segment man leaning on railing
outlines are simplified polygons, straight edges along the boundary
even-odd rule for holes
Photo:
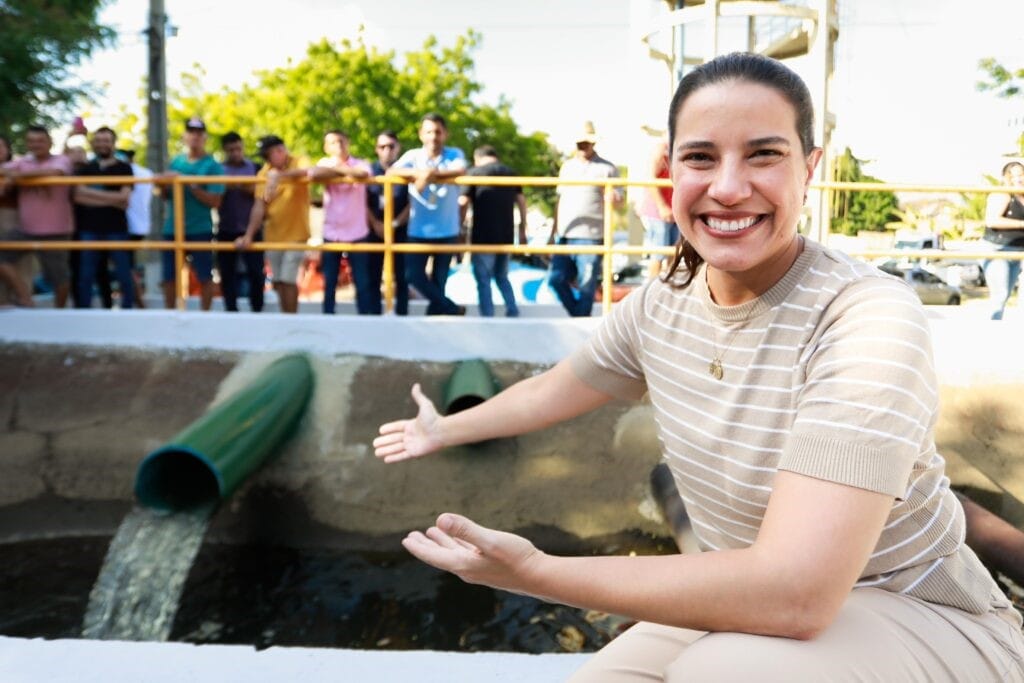
[[[73,229],[72,210],[69,185],[46,185],[20,188],[18,196],[19,227],[9,239],[13,241],[60,241],[70,239]],[[19,179],[70,175],[72,171],[71,161],[65,156],[51,154],[52,140],[46,128],[34,124],[26,129],[25,141],[29,154],[3,165],[3,176],[0,182],[0,194],[5,195],[13,190],[14,182]],[[65,307],[70,289],[69,253],[65,250],[40,250],[35,252],[45,278],[54,288],[54,305],[58,308]],[[16,304],[27,307],[32,306],[31,285],[20,278],[15,265],[31,253],[26,251],[0,252],[0,278],[13,290]]]
[[[213,235],[213,223],[211,209],[219,209],[225,188],[223,184],[204,184],[190,183],[184,187],[184,219],[185,241],[210,245]],[[194,116],[186,122],[184,137],[185,152],[178,155],[171,162],[169,171],[160,177],[164,180],[170,180],[178,176],[214,176],[224,175],[223,167],[206,150],[207,132],[205,122]],[[210,249],[190,249],[187,254],[200,285],[201,310],[210,310],[213,292],[212,271],[213,257]],[[166,309],[176,308],[175,275],[175,255],[173,251],[167,250],[162,252],[162,285]],[[163,196],[168,199],[168,210],[162,233],[164,240],[174,240],[175,212],[171,185],[165,185],[162,189]]]

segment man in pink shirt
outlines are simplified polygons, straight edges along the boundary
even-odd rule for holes
[[[349,138],[343,131],[333,130],[326,133],[324,139],[324,150],[327,155],[309,170],[309,178],[321,182],[342,178],[351,182],[332,182],[324,186],[324,219],[323,238],[325,243],[357,243],[368,242],[370,238],[366,199],[366,186],[358,181],[370,177],[370,167],[368,163],[349,154]],[[372,282],[370,262],[373,254],[366,252],[348,252],[348,258],[356,293],[356,306],[359,314],[381,314],[380,284]],[[323,312],[330,315],[335,312],[335,293],[343,251],[323,251],[321,255],[321,268],[324,280]]]
[[[19,228],[10,238],[15,241],[58,241],[70,239],[73,231],[72,203],[69,186],[52,186],[18,187]],[[10,192],[18,179],[72,175],[72,163],[66,156],[51,155],[52,140],[47,130],[40,126],[28,126],[26,133],[26,144],[29,154],[6,164],[0,170],[0,196]],[[68,298],[70,278],[68,251],[63,250],[40,250],[35,252],[45,277],[53,285],[55,294],[54,306],[63,309]],[[31,287],[18,276],[16,264],[32,252],[20,251],[0,252],[0,279],[14,291],[16,304],[23,306],[32,306]]]

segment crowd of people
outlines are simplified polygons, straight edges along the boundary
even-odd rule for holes
[[[156,231],[162,240],[174,240],[175,213],[170,180],[177,176],[255,178],[255,183],[196,182],[185,185],[183,215],[187,264],[198,289],[200,309],[210,310],[218,284],[225,311],[237,311],[243,293],[253,313],[263,310],[265,285],[269,277],[282,313],[298,311],[300,277],[310,239],[311,183],[323,184],[323,244],[383,243],[384,239],[384,185],[365,180],[389,174],[407,181],[392,185],[394,242],[428,245],[427,251],[394,255],[395,314],[408,314],[410,287],[427,301],[426,315],[464,315],[467,309],[445,294],[453,252],[429,250],[429,245],[455,245],[468,237],[476,245],[526,244],[527,206],[522,187],[507,185],[456,185],[449,182],[458,176],[485,177],[518,175],[501,161],[497,147],[486,143],[474,150],[472,167],[462,150],[447,145],[448,131],[444,117],[430,112],[419,122],[419,147],[404,152],[395,131],[383,129],[375,140],[376,161],[353,157],[347,133],[329,129],[323,137],[324,156],[314,163],[289,151],[286,141],[275,135],[262,136],[256,144],[260,163],[245,157],[246,141],[235,131],[219,137],[220,161],[210,152],[207,125],[199,116],[186,120],[181,152],[170,161],[167,171],[157,175],[132,161],[132,149],[118,149],[116,132],[106,126],[95,130],[89,139],[91,155],[81,146],[69,145],[62,154],[54,154],[52,137],[43,126],[30,126],[25,134],[26,155],[14,159],[9,140],[0,137],[0,241],[120,241],[150,236],[150,202],[154,195],[166,201],[165,221]],[[54,306],[92,307],[96,299],[110,309],[116,282],[121,309],[145,305],[134,250],[45,250],[0,251],[0,300],[27,307],[33,305],[30,256],[37,256],[43,280],[54,292]],[[320,250],[319,267],[323,280],[322,312],[334,315],[343,257],[348,264],[358,314],[381,315],[384,252],[338,249]],[[599,245],[604,235],[604,186],[567,184],[557,186],[557,207],[549,241],[564,245]],[[595,254],[557,254],[551,261],[549,283],[570,316],[590,316],[601,277],[602,256]],[[520,315],[506,253],[474,253],[471,259],[481,317],[496,315],[491,286],[497,286],[508,318]],[[587,121],[570,158],[560,167],[559,178],[598,181],[618,176],[617,166],[597,155],[594,127]],[[25,185],[18,180],[48,176],[128,176],[152,178],[156,183],[117,184]],[[176,264],[173,250],[162,250],[159,255],[164,306],[176,306]],[[661,219],[656,246],[672,246],[676,237]],[[252,249],[260,242],[295,244],[295,250]],[[212,242],[234,244],[235,250],[201,248]],[[616,188],[612,201],[620,206],[624,195]]]

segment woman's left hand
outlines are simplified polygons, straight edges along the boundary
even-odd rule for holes
[[[527,588],[532,570],[545,555],[523,537],[483,527],[463,516],[451,513],[444,513],[438,517],[436,525],[424,532],[412,531],[402,542],[403,546],[417,558],[435,567],[453,573],[468,583],[481,584],[513,592],[530,594]]]

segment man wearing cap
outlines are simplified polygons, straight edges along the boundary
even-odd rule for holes
[[[308,164],[290,154],[283,140],[274,134],[259,139],[259,151],[265,162],[257,176],[261,182],[256,185],[255,200],[245,234],[236,240],[236,248],[249,249],[260,226],[264,226],[264,238],[267,243],[286,242],[302,245],[294,251],[266,251],[266,258],[272,272],[273,284],[279,300],[280,310],[285,313],[296,313],[298,306],[298,275],[304,256],[304,248],[310,238],[309,215],[310,194],[309,183],[297,180],[306,178]]]
[[[189,183],[184,188],[184,225],[186,242],[211,244],[213,235],[213,224],[211,209],[219,209],[225,188],[223,184]],[[193,117],[186,122],[183,140],[186,150],[171,161],[168,171],[159,177],[164,180],[171,179],[179,175],[192,176],[224,176],[223,167],[206,151],[207,131],[205,124],[199,117]],[[202,310],[210,310],[213,292],[212,273],[212,254],[210,250],[188,250],[187,255],[200,286],[200,301]],[[162,284],[166,308],[175,308],[175,260],[173,251],[165,249],[162,253]],[[175,218],[172,185],[164,185],[161,191],[163,196],[168,199],[167,217],[163,226],[162,235],[164,240],[173,240]]]
[[[604,187],[599,185],[559,185],[557,189],[558,201],[550,241],[563,245],[599,245],[603,243],[604,229]],[[588,317],[591,313],[597,286],[602,274],[602,256],[598,254],[582,254],[564,255],[553,255],[550,268],[549,281],[569,315],[573,317]],[[620,176],[614,164],[598,156],[594,148],[597,140],[593,124],[587,121],[576,141],[576,151],[560,168],[559,177],[564,179],[597,181]],[[623,200],[621,190],[614,190],[613,200],[618,206]]]
[[[409,189],[411,211],[408,229],[408,243],[435,244],[455,244],[459,241],[460,225],[459,192],[457,186],[438,181],[450,180],[466,172],[466,161],[462,150],[444,146],[448,133],[445,121],[440,115],[431,113],[423,117],[419,131],[422,148],[407,151],[386,173],[412,180]],[[456,304],[444,294],[452,255],[448,253],[411,253],[406,256],[406,281],[429,301],[426,315],[465,315],[465,307]],[[434,260],[429,278],[426,272],[428,258]]]

